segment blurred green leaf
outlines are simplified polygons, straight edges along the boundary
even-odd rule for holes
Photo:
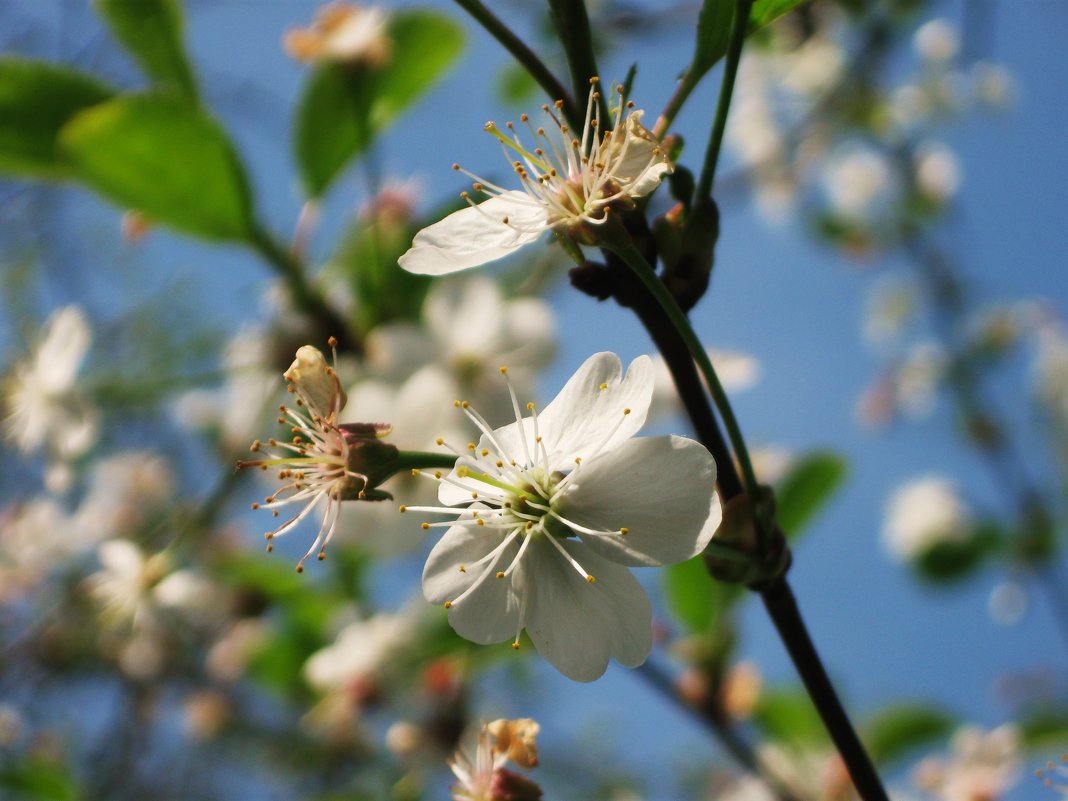
[[[339,270],[352,288],[358,303],[356,314],[359,331],[366,332],[383,323],[405,320],[418,321],[425,296],[431,284],[430,278],[409,273],[398,266],[397,260],[408,248],[417,229],[405,220],[391,219],[388,211],[371,219],[355,224],[342,239],[337,251],[331,260],[331,267]]]
[[[727,51],[737,0],[705,0],[698,16],[696,44],[692,68],[700,74],[708,71]]]
[[[113,90],[92,77],[56,64],[7,57],[0,59],[0,171],[43,178],[60,178],[69,176],[72,167],[57,145],[57,138],[61,128],[75,115],[112,97]]]
[[[727,584],[713,580],[705,567],[702,557],[698,556],[685,562],[666,567],[663,572],[664,589],[670,607],[681,623],[692,633],[703,634],[712,632],[717,620],[746,592],[742,585]]]
[[[880,710],[864,728],[864,740],[873,759],[878,762],[886,762],[897,758],[918,747],[945,740],[953,729],[956,722],[951,716],[928,705],[901,703]]]
[[[698,17],[696,44],[691,68],[696,76],[701,76],[713,67],[727,52],[736,5],[736,0],[705,0]],[[755,0],[750,13],[748,30],[748,34],[754,33],[788,12],[809,0]]]
[[[194,101],[197,96],[196,83],[185,52],[182,33],[183,24],[180,0],[95,0],[95,6],[117,39],[137,61],[147,76],[160,83],[168,85],[180,91]]]
[[[965,538],[960,540],[944,539],[936,542],[918,555],[912,563],[920,577],[933,583],[944,583],[961,580],[969,575],[980,566],[986,557],[999,551],[1005,540],[1000,528],[994,521],[984,521],[966,533]]]
[[[1042,710],[1027,712],[1019,716],[1019,724],[1024,745],[1030,748],[1064,748],[1068,740],[1068,708],[1053,701]]]
[[[755,0],[750,15],[750,32],[760,29],[797,7],[810,0]]]
[[[754,711],[753,719],[769,738],[784,743],[806,745],[827,742],[827,734],[820,718],[805,690],[774,690],[766,692],[762,695]]]
[[[388,65],[382,72],[375,102],[371,115],[375,128],[379,130],[424,93],[445,74],[462,51],[464,40],[462,28],[447,15],[424,10],[396,13],[390,20],[389,33],[392,39],[392,55]]]
[[[168,93],[158,92],[123,96],[80,113],[60,133],[60,146],[76,167],[77,175],[88,185],[116,203],[140,211],[153,220],[206,239],[249,240],[254,226],[251,193],[243,167],[226,133],[212,118],[180,97]]]
[[[31,757],[22,761],[7,765],[0,769],[0,790],[6,791],[0,794],[9,801],[76,801],[80,796],[76,786],[65,766],[40,758]]]
[[[775,489],[776,515],[779,525],[789,538],[797,536],[840,487],[848,472],[846,462],[839,456],[827,450],[808,454],[796,463]]]
[[[382,65],[325,63],[311,72],[298,107],[295,128],[295,154],[307,193],[314,198],[322,196],[350,161],[364,152],[379,133],[441,77],[460,52],[463,40],[461,29],[449,17],[430,11],[407,11],[393,14],[388,25],[388,34],[392,41],[390,58]]]

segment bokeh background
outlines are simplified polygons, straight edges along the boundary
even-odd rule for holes
[[[855,246],[817,230],[818,209],[827,209],[829,167],[816,166],[789,203],[775,205],[763,194],[740,143],[757,135],[736,116],[719,176],[722,229],[710,291],[693,314],[694,326],[710,347],[747,356],[757,377],[731,396],[744,432],[755,447],[796,456],[819,448],[833,451],[849,466],[845,481],[797,542],[790,578],[817,645],[848,706],[859,721],[902,699],[931,705],[988,728],[1019,719],[1028,703],[1054,708],[1065,701],[1068,649],[1049,599],[1018,565],[993,558],[957,582],[925,582],[890,552],[882,538],[890,495],[905,481],[934,473],[950,478],[973,510],[1012,516],[1002,486],[965,440],[952,399],[936,386],[914,413],[890,413],[874,424],[864,402],[889,369],[938,330],[938,315],[919,301],[897,334],[877,342],[864,334],[887,292],[914,286],[916,271],[897,247]],[[953,152],[960,183],[929,228],[967,285],[969,313],[1040,308],[1044,319],[1059,320],[1068,310],[1066,214],[1068,203],[1068,151],[1063,147],[1068,67],[1063,51],[1068,8],[1061,0],[922,2],[898,26],[878,80],[904,86],[930,67],[912,38],[931,19],[946,20],[961,41],[955,62],[964,75],[975,60],[997,64],[1012,82],[1001,103],[965,103],[931,122],[929,133]],[[158,341],[161,360],[185,353],[187,374],[215,380],[218,355],[237,332],[266,318],[274,278],[260,260],[240,248],[201,243],[157,227],[134,243],[123,238],[119,210],[74,185],[49,187],[13,180],[0,183],[0,261],[4,270],[0,347],[9,366],[32,346],[37,326],[56,308],[77,302],[101,331],[90,360],[95,372],[121,377],[124,391],[160,377],[148,355]],[[498,666],[477,682],[472,705],[477,717],[532,716],[541,722],[544,765],[589,764],[633,778],[640,798],[664,799],[711,792],[694,777],[723,754],[698,725],[630,672],[615,665],[594,685],[576,685],[536,658],[520,679]],[[316,3],[285,0],[186,0],[186,41],[208,105],[233,135],[250,170],[264,219],[283,236],[292,231],[304,200],[291,153],[292,110],[308,68],[288,58],[280,45],[285,31],[312,19]],[[446,2],[426,2],[462,23],[467,45],[452,71],[377,141],[369,155],[342,178],[323,204],[309,247],[310,264],[325,261],[342,227],[383,182],[406,182],[419,213],[431,214],[463,187],[449,167],[456,161],[486,174],[501,174],[498,151],[481,126],[541,104],[537,93],[511,98],[502,86],[511,64],[500,46]],[[692,4],[639,2],[601,7],[604,80],[622,78],[632,63],[639,65],[632,96],[654,118],[683,66],[697,10]],[[0,39],[5,52],[70,63],[128,86],[139,78],[84,0],[8,0],[0,11]],[[537,379],[538,397],[547,401],[589,353],[613,349],[626,360],[651,349],[647,336],[626,311],[578,293],[566,283],[562,253],[548,249],[536,259],[560,265],[545,293],[558,321],[556,357]],[[1021,333],[988,373],[984,392],[1010,422],[1029,470],[1060,499],[1056,434],[1040,401],[1039,336]],[[119,403],[111,445],[160,447],[177,456],[180,491],[194,496],[212,487],[193,442],[162,401],[146,413],[129,400]],[[62,693],[34,695],[9,673],[0,691],[42,729],[62,727],[74,703],[89,721],[84,743],[105,727],[109,697],[102,678]],[[760,604],[754,598],[740,612],[738,656],[758,663],[767,687],[793,686],[796,676]],[[702,84],[674,127],[688,143],[683,159],[695,167],[715,103],[719,70]],[[42,491],[42,467],[4,444],[2,504],[24,501]],[[401,603],[418,584],[418,556],[374,568],[370,593],[384,603]],[[260,776],[226,777],[226,799],[313,797]],[[520,34],[550,50],[540,4],[494,3]],[[1054,796],[1027,773],[1060,753],[1053,745],[1023,753],[1021,781],[1002,797],[1010,801]],[[239,492],[224,514],[251,552],[259,549],[262,525]],[[734,111],[758,85],[757,47],[745,60]],[[911,791],[909,768],[923,751],[889,766],[892,783]],[[552,796],[571,797],[573,767],[545,783]],[[687,432],[682,417],[661,417],[652,430]],[[1055,558],[1044,569],[1055,588],[1068,578]],[[860,35],[846,21],[836,33],[846,50]],[[448,778],[437,774],[425,797],[445,797]],[[272,557],[286,564],[303,549],[298,540]],[[9,654],[20,633],[4,628]],[[182,738],[174,721],[159,736]],[[665,666],[673,661],[659,648],[652,659]],[[660,598],[657,575],[642,577]],[[787,101],[784,116],[801,116]]]

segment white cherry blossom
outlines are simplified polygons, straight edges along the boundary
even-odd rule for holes
[[[510,191],[454,165],[474,180],[473,190],[488,197],[477,204],[466,191],[461,195],[470,205],[417,233],[411,249],[398,260],[401,267],[416,274],[441,275],[486,264],[537,240],[547,231],[574,236],[581,227],[603,225],[612,206],[630,206],[634,199],[650,194],[674,168],[660,142],[641,122],[643,111],[619,104],[613,110],[613,126],[602,134],[599,81],[592,79],[583,131],[578,137],[561,117],[563,104],[543,105],[545,124],[536,128],[525,113],[520,119],[535,140],[532,148],[525,145],[512,123],[506,123],[507,133],[490,121],[484,128],[501,142],[504,151],[523,188]]]
[[[291,427],[292,439],[285,441],[271,438],[266,444],[269,458],[238,462],[237,467],[279,468],[278,478],[285,483],[261,503],[253,504],[253,509],[266,508],[278,517],[280,507],[298,504],[303,508],[265,536],[270,550],[274,539],[295,527],[315,509],[321,506],[325,509],[317,536],[297,565],[297,572],[303,572],[303,562],[315,552],[319,560],[325,559],[325,550],[337,528],[341,504],[345,500],[383,500],[392,497],[374,488],[383,476],[374,475],[373,464],[387,462],[397,451],[379,440],[393,428],[387,423],[338,423],[347,398],[334,367],[327,364],[324,355],[314,346],[303,346],[297,351],[295,360],[284,374],[291,392],[297,396],[296,409],[281,405],[278,423]],[[255,452],[263,450],[265,445],[256,439],[250,449]]]
[[[483,432],[480,441],[462,450],[451,473],[437,473],[440,507],[402,507],[402,511],[443,512],[456,516],[453,523],[423,523],[424,528],[449,527],[428,558],[422,578],[425,598],[447,608],[451,625],[461,636],[483,645],[511,639],[518,649],[520,632],[525,628],[538,651],[565,675],[582,682],[599,678],[611,657],[628,667],[643,663],[651,647],[651,609],[647,595],[626,567],[663,565],[684,561],[704,550],[722,518],[715,490],[716,462],[698,442],[679,436],[632,438],[645,421],[654,383],[652,360],[643,356],[634,361],[624,377],[618,356],[601,352],[587,359],[543,412],[528,404],[525,418],[513,394],[515,422],[495,430],[465,402],[456,403]]]
[[[95,442],[98,425],[98,415],[77,387],[77,374],[91,344],[92,335],[87,319],[79,307],[72,305],[58,310],[45,323],[41,339],[30,358],[16,365],[5,392],[7,414],[3,432],[24,453],[32,453],[45,446],[50,453],[62,459],[74,458],[85,452]]]

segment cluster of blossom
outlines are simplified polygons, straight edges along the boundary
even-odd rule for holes
[[[928,21],[916,30],[912,41],[917,63],[908,80],[892,86],[868,86],[870,108],[835,119],[835,97],[856,98],[843,90],[870,75],[885,54],[880,22],[870,22],[871,30],[855,42],[856,30],[843,10],[830,3],[812,6],[807,18],[811,28],[780,26],[771,31],[763,50],[751,49],[741,67],[727,141],[753,180],[757,206],[772,222],[781,221],[801,201],[847,251],[867,250],[892,233],[891,223],[912,194],[936,212],[958,192],[962,178],[960,165],[952,150],[931,133],[940,123],[977,105],[1000,110],[1012,101],[1013,83],[1002,68],[982,61],[965,68],[958,67],[959,35],[953,24],[944,18]],[[902,148],[910,154],[901,161]]]

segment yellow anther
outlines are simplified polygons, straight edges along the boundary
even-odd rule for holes
[[[497,579],[501,579],[505,578],[505,573],[502,571],[498,571],[495,575]]]
[[[588,583],[592,584],[596,583],[596,578],[592,575],[588,575],[587,574],[586,579]]]
[[[461,404],[461,401],[457,400],[454,400],[454,407],[459,408],[460,408]]]
[[[480,526],[484,526],[485,525],[485,521],[484,520],[480,518],[481,519],[477,519],[476,523]]]
[[[404,513],[408,510],[407,509],[406,505],[400,505],[399,507],[399,511],[400,513]]]
[[[439,470],[435,470],[434,473],[434,477],[438,479],[440,479],[443,477],[443,473]]]
[[[444,443],[444,441],[442,437],[437,437],[439,438],[436,438],[435,442],[438,446],[442,446]]]
[[[425,521],[421,523],[421,527],[423,530],[427,530],[431,527],[429,523]]]
[[[528,402],[526,405],[527,410],[529,411],[533,411],[536,405],[532,402]]]
[[[464,573],[466,573],[466,569],[464,565],[461,564],[459,567],[459,572]]]
[[[631,414],[631,409],[626,407],[623,411],[624,416]]]
[[[607,390],[608,386],[607,383],[602,383],[599,385],[599,389],[603,391]]]
[[[620,527],[619,532],[622,536],[626,536],[629,532],[629,529],[626,527]]]
[[[502,375],[506,375],[508,372],[508,367],[506,366],[500,366],[499,371]]]
[[[575,457],[574,462],[577,464],[575,465],[581,464],[582,459],[580,458],[582,457]]]
[[[452,605],[452,601],[447,601],[444,603],[444,607],[446,610],[451,609]]]
[[[520,648],[520,643],[518,642],[513,642],[512,645],[513,650],[517,650],[517,652]]]

